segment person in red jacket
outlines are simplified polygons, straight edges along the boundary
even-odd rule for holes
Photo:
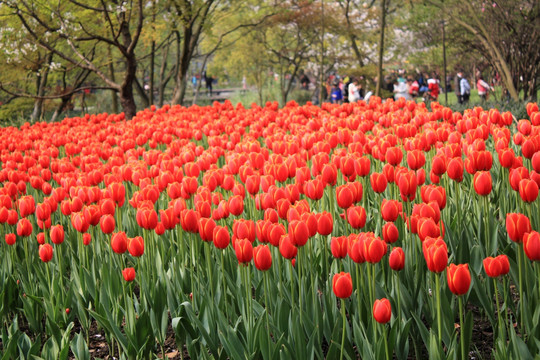
[[[431,99],[435,101],[437,101],[440,90],[439,87],[439,81],[434,73],[428,80],[427,82],[428,84],[428,88],[430,92]]]

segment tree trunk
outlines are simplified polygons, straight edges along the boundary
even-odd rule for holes
[[[383,66],[384,44],[384,38],[386,10],[386,0],[382,0],[381,9],[381,17],[380,32],[379,47],[378,62],[377,75],[376,96],[380,96],[382,86],[383,76]]]
[[[56,108],[54,113],[51,119],[51,122],[55,122],[59,116],[64,110],[71,99],[72,97],[72,95],[69,96],[61,98],[61,102],[59,106]]]
[[[108,46],[109,68],[109,74],[112,82],[116,82],[114,68],[112,52],[111,46]],[[118,100],[117,95],[117,91],[115,90],[111,90],[112,104],[112,112],[116,114],[119,112]]]
[[[53,54],[49,53],[46,58],[45,65],[41,68],[41,72],[38,76],[38,83],[37,96],[40,97],[44,96],[48,77],[50,62],[51,64]],[[37,121],[42,117],[43,111],[43,104],[44,100],[41,98],[37,98],[34,102],[34,107],[33,112],[31,116],[31,121],[33,122]]]
[[[156,44],[154,39],[152,39],[151,46],[150,62],[149,83],[149,91],[148,98],[150,105],[154,105],[154,76],[155,54],[155,48]],[[156,30],[154,25],[156,16],[156,5],[154,0],[152,2],[152,32],[154,35]]]
[[[126,70],[124,80],[120,88],[119,94],[120,98],[120,103],[126,119],[127,120],[131,119],[132,117],[136,115],[136,104],[134,98],[133,90],[133,86],[135,79],[136,69],[137,65],[134,53],[132,55],[126,57]]]

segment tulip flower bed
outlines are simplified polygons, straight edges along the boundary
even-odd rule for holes
[[[528,119],[514,119],[510,113],[474,108],[460,114],[433,102],[429,110],[423,104],[374,98],[368,103],[314,106],[291,103],[279,110],[275,103],[248,108],[217,103],[210,107],[152,107],[126,122],[122,115],[95,115],[3,129],[0,135],[0,221],[6,243],[0,245],[1,358],[88,359],[99,355],[127,359],[165,357],[201,359],[346,359],[469,358],[469,354],[498,359],[531,359],[540,352],[540,207],[537,195],[540,182],[540,113],[536,104],[527,105]],[[107,351],[96,351],[96,337]]]

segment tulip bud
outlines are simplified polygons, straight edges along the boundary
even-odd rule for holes
[[[63,227],[61,224],[57,224],[59,225],[52,226],[50,230],[50,237],[52,242],[57,245],[62,244],[64,240],[64,235],[65,235]]]
[[[405,264],[405,255],[403,249],[400,247],[395,247],[391,252],[389,256],[389,265],[391,269],[395,271],[399,271],[403,269]]]
[[[385,298],[381,299],[375,300],[373,308],[373,316],[376,321],[381,324],[385,324],[389,322],[391,318],[392,313],[390,301],[388,299]]]
[[[53,255],[53,249],[51,245],[49,244],[44,244],[39,246],[39,255],[41,260],[46,263],[47,262],[48,262],[52,259]]]
[[[125,281],[130,282],[134,280],[136,275],[135,269],[132,267],[128,267],[130,268],[124,268],[126,269],[122,270],[122,274]]]
[[[333,278],[332,285],[334,293],[337,297],[342,299],[350,297],[353,289],[351,276],[349,273],[341,272],[342,273],[335,274]]]
[[[486,274],[489,277],[494,278],[505,275],[509,272],[509,261],[507,255],[500,255],[494,258],[492,257],[488,257],[483,260],[483,263]]]
[[[524,235],[523,240],[524,251],[528,258],[532,261],[540,261],[540,235],[537,231],[532,231]]]
[[[468,264],[459,264],[461,265],[450,264],[447,269],[447,279],[448,285],[452,293],[458,296],[463,295],[467,293],[470,287],[471,281],[471,276],[468,268]]]
[[[255,266],[258,270],[263,271],[269,270],[272,264],[272,259],[270,250],[267,245],[259,245],[253,249],[253,258]]]

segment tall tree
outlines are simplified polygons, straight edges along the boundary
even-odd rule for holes
[[[500,75],[504,86],[512,99],[518,100],[520,91],[523,91],[523,99],[531,98],[535,99],[539,87],[540,65],[540,53],[536,46],[540,41],[540,2],[531,0],[502,0],[487,2],[478,0],[472,1],[444,0],[427,0],[426,3],[437,9],[446,9],[449,16],[450,31],[467,34],[469,36],[462,36],[469,48],[475,50],[493,66]]]
[[[15,16],[31,38],[37,45],[49,51],[63,60],[82,69],[95,73],[108,87],[118,93],[123,111],[128,119],[134,116],[136,111],[133,89],[136,74],[137,62],[135,51],[143,26],[145,3],[141,0],[132,1],[96,0],[80,2],[76,0],[67,0],[54,4],[47,1],[31,0],[1,0],[0,4],[5,4],[12,11],[10,16]],[[111,73],[107,74],[106,64],[102,56],[94,57],[96,53],[107,54],[107,45],[120,54],[124,69],[122,78],[116,81],[111,78]]]

